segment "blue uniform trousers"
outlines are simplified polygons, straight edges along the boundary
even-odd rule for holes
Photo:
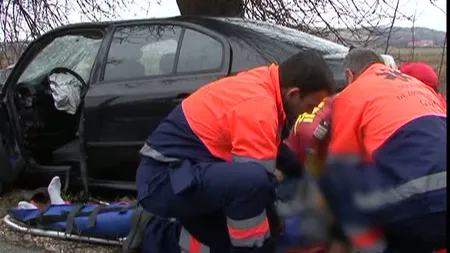
[[[236,221],[249,221],[257,217],[275,215],[273,204],[275,196],[274,186],[270,176],[260,164],[251,162],[245,163],[223,162],[222,161],[192,164],[188,161],[173,163],[160,162],[148,157],[143,156],[137,172],[136,180],[138,193],[138,200],[143,207],[157,216],[177,218],[186,230],[203,244],[209,247],[211,252],[215,253],[222,252],[273,252],[274,244],[270,237],[270,231],[264,235],[263,245],[258,240],[250,238],[245,242],[237,242],[230,239],[230,232],[228,228],[231,220]],[[250,240],[254,245],[246,245]]]

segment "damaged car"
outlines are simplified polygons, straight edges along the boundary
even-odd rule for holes
[[[4,189],[16,182],[24,183],[29,187],[34,187],[54,176],[60,176],[66,187],[75,185],[81,186],[84,192],[95,187],[130,190],[134,189],[135,174],[139,159],[138,151],[146,138],[164,117],[187,96],[203,85],[213,80],[257,66],[281,61],[302,50],[315,50],[324,56],[335,74],[337,84],[344,85],[343,59],[348,51],[346,47],[296,30],[262,22],[233,18],[179,17],[170,18],[74,24],[52,30],[31,43],[16,64],[1,91],[0,118],[0,185]]]

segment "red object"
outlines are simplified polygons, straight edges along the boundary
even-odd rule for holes
[[[432,67],[427,64],[423,62],[407,62],[400,65],[399,70],[403,73],[417,79],[423,83],[433,88],[434,88],[439,85],[439,81],[438,77]],[[446,107],[446,101],[440,93],[437,93],[437,95],[443,105]]]
[[[298,160],[305,164],[309,154],[316,154],[316,160],[319,160],[325,156],[328,142],[328,136],[325,130],[324,121],[329,126],[331,114],[331,109],[334,97],[327,98],[314,109],[312,113],[305,113],[299,116],[294,125],[288,137],[285,142],[288,147],[292,150]],[[307,168],[311,170],[312,168]]]
[[[326,247],[322,245],[315,245],[317,246],[313,246],[304,248],[287,248],[282,251],[285,253],[325,253],[326,251]]]
[[[401,64],[399,68],[400,72],[415,78],[422,82],[431,87],[435,87],[438,86],[439,82],[438,77],[432,67],[427,64],[423,62],[408,62]]]

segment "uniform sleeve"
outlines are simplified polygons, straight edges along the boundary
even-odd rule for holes
[[[232,161],[239,162],[257,162],[264,166],[268,172],[273,173],[275,169],[277,152],[277,148],[279,140],[278,133],[278,111],[275,103],[265,98],[252,98],[241,103],[233,108],[228,115],[228,119],[232,144]]]
[[[330,141],[328,151],[328,157],[333,158],[336,156],[351,156],[353,157],[359,155],[360,148],[360,133],[359,133],[361,114],[361,110],[345,99],[335,98],[332,109]]]
[[[358,171],[366,169],[361,159],[361,151],[362,149],[360,136],[360,122],[362,109],[357,108],[347,100],[336,98],[333,105],[331,121],[331,136],[326,167],[320,181],[320,188],[330,208],[341,226],[345,234],[354,247],[365,252],[382,252],[387,247],[381,232],[361,210],[355,206],[353,198],[356,189],[355,185],[359,184]]]

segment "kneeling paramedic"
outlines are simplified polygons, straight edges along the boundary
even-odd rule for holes
[[[345,63],[348,86],[336,96],[332,106],[330,138],[327,157],[327,163],[320,182],[322,192],[350,242],[356,248],[362,249],[366,252],[403,252],[428,253],[446,248],[446,213],[447,198],[446,189],[447,143],[446,110],[431,87],[425,85],[418,80],[406,75],[383,64],[382,58],[370,49],[354,49],[346,56]]]
[[[236,75],[214,81],[202,87],[187,98],[168,115],[148,138],[140,152],[142,157],[136,178],[139,202],[148,211],[159,216],[177,218],[183,226],[180,235],[179,243],[182,251],[192,253],[215,252],[275,252],[267,215],[273,209],[274,193],[273,174],[276,167],[277,151],[281,132],[286,120],[293,119],[302,112],[311,110],[334,89],[333,74],[322,57],[314,52],[302,52],[291,57],[279,65],[273,64],[244,71]],[[271,219],[270,223],[277,224],[276,220]]]

